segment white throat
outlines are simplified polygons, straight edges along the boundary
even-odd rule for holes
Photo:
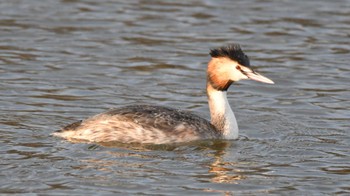
[[[211,117],[211,122],[223,135],[224,139],[237,139],[238,137],[238,133],[239,131],[237,122],[234,114],[228,102],[227,97],[227,93],[226,91],[222,91],[216,90],[211,87],[209,87],[208,92],[208,99]]]

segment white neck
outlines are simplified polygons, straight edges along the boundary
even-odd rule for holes
[[[220,91],[215,89],[209,84],[207,88],[208,99],[211,117],[211,123],[215,126],[217,130],[221,132],[225,140],[226,139],[237,139],[238,137],[238,133],[239,131],[235,116],[228,102],[227,97],[227,92],[225,91]]]

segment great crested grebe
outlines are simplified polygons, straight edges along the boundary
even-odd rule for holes
[[[72,141],[104,142],[139,143],[162,144],[170,143],[187,142],[196,140],[215,139],[234,139],[238,138],[238,127],[235,116],[231,108],[227,99],[227,91],[231,84],[242,79],[250,79],[265,83],[273,84],[273,81],[259,74],[251,69],[249,59],[243,52],[238,44],[231,44],[227,46],[210,50],[211,59],[208,64],[207,73],[207,94],[211,118],[210,122],[190,112],[161,106],[141,105],[133,105],[110,110],[84,120],[73,123],[52,134]]]

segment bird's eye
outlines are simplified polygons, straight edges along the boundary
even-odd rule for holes
[[[245,71],[243,70],[242,69],[238,64],[236,67],[237,71],[238,70],[244,74],[245,74]]]

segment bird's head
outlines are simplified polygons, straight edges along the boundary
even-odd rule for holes
[[[231,44],[226,46],[210,50],[210,54],[212,58],[209,62],[208,65],[207,75],[209,84],[216,90],[226,91],[230,86],[234,82],[244,79],[249,79],[264,83],[273,84],[275,83],[271,80],[254,71],[250,66],[250,62],[248,56],[243,52],[238,44]]]

